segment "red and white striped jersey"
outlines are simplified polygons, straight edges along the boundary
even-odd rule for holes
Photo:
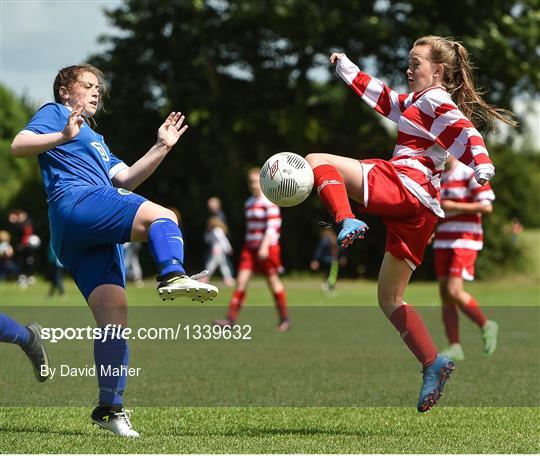
[[[282,221],[279,207],[270,201],[263,195],[259,197],[252,196],[247,199],[245,203],[246,234],[245,239],[245,243],[248,248],[258,249],[266,233],[270,233],[271,239],[270,245],[278,244],[280,236],[281,222]]]
[[[483,233],[481,219],[481,214],[457,214],[446,210],[446,218],[440,222],[436,229],[433,249],[457,249],[482,250],[483,244]],[[468,167],[457,161],[449,171],[443,173],[441,181],[441,198],[453,201],[466,203],[479,202],[489,204],[496,198],[489,183],[483,186],[479,185],[474,177],[474,172]]]
[[[362,72],[348,58],[344,57],[338,61],[336,69],[339,76],[370,106],[378,112],[398,124],[398,134],[397,143],[390,161],[394,166],[405,187],[412,193],[427,207],[440,217],[445,217],[439,203],[440,177],[443,171],[448,152],[465,164],[474,169],[476,179],[491,179],[494,174],[494,167],[490,159],[482,137],[470,120],[463,115],[444,88],[440,86],[432,87],[417,93],[399,94],[388,87],[382,82]]]

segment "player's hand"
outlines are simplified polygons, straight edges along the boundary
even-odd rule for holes
[[[479,178],[477,182],[478,182],[479,185],[483,186],[488,183],[488,180],[484,178]]]
[[[258,258],[261,260],[265,260],[268,258],[269,254],[269,249],[267,248],[260,248],[258,252]]]
[[[315,271],[319,269],[319,262],[316,260],[312,260],[310,264],[310,268]]]
[[[346,54],[342,53],[332,53],[330,57],[330,62],[333,64],[335,64],[340,60],[346,57]]]
[[[159,143],[169,148],[173,147],[177,142],[181,135],[188,129],[188,124],[184,125],[185,116],[180,112],[171,112],[165,121],[158,130],[158,143]]]
[[[67,142],[77,136],[84,121],[82,114],[84,110],[85,106],[84,104],[78,104],[72,111],[68,119],[68,121],[62,133]]]

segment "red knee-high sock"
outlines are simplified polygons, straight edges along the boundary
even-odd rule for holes
[[[233,295],[230,302],[229,307],[228,318],[233,321],[236,321],[238,314],[246,296],[246,292],[244,291],[236,290]]]
[[[471,297],[470,301],[466,305],[460,304],[460,308],[466,316],[470,319],[480,327],[481,327],[486,323],[487,319],[483,313],[478,305],[477,301]]]
[[[333,217],[335,221],[339,223],[346,218],[355,218],[351,209],[343,179],[341,175],[335,167],[331,165],[321,165],[313,168],[314,176],[314,184],[317,190],[318,195]]]
[[[287,311],[287,300],[285,291],[284,289],[276,293],[273,293],[276,308],[278,312],[280,319],[281,323],[282,322],[288,318]]]
[[[457,308],[454,304],[443,304],[442,309],[442,313],[445,330],[446,335],[450,344],[459,343],[459,324]]]
[[[437,350],[425,325],[422,319],[415,309],[408,305],[402,305],[394,311],[390,317],[390,321],[396,328],[404,341],[415,356],[425,368],[433,363],[437,355]]]

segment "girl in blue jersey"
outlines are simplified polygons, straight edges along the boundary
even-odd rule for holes
[[[216,287],[196,280],[186,275],[183,265],[184,256],[182,235],[176,215],[170,210],[131,192],[151,175],[188,128],[184,123],[185,117],[179,112],[172,112],[158,130],[156,143],[130,167],[110,152],[102,136],[93,130],[88,122],[100,107],[104,76],[96,67],[86,64],[67,67],[59,71],[53,86],[55,101],[41,107],[26,126],[14,139],[11,146],[11,153],[17,157],[37,156],[47,196],[52,243],[54,251],[63,265],[69,270],[91,309],[98,326],[104,328],[101,339],[93,342],[99,388],[99,406],[92,412],[92,420],[100,426],[120,435],[135,437],[139,434],[134,431],[122,405],[122,397],[126,382],[126,376],[101,375],[101,366],[112,367],[104,370],[114,372],[127,370],[116,368],[128,365],[129,351],[126,339],[105,334],[107,325],[127,325],[127,302],[122,244],[128,241],[147,241],[160,272],[158,294],[163,298],[188,297],[202,301],[214,298],[218,292]]]

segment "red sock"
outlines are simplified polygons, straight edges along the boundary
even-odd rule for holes
[[[390,317],[390,321],[396,328],[404,341],[415,356],[420,361],[424,368],[433,363],[437,355],[437,350],[422,319],[415,309],[408,305],[402,305],[394,311]]]
[[[446,335],[450,344],[459,343],[459,324],[457,308],[454,304],[443,304],[442,311],[443,319],[445,330]]]
[[[355,218],[352,212],[343,180],[342,176],[334,166],[330,165],[321,165],[313,168],[314,176],[314,185],[320,198],[327,208],[337,223],[341,222],[344,218]]]
[[[277,311],[278,311],[281,322],[287,319],[288,318],[287,313],[287,301],[286,294],[284,289],[276,293],[273,293],[274,298]]]
[[[236,321],[238,314],[243,303],[245,299],[246,293],[245,291],[236,290],[233,295],[230,302],[229,307],[228,318],[233,321]]]
[[[481,327],[486,323],[487,319],[479,307],[477,301],[471,297],[470,301],[466,305],[460,304],[460,308],[463,312],[468,317],[475,323],[480,327]]]

